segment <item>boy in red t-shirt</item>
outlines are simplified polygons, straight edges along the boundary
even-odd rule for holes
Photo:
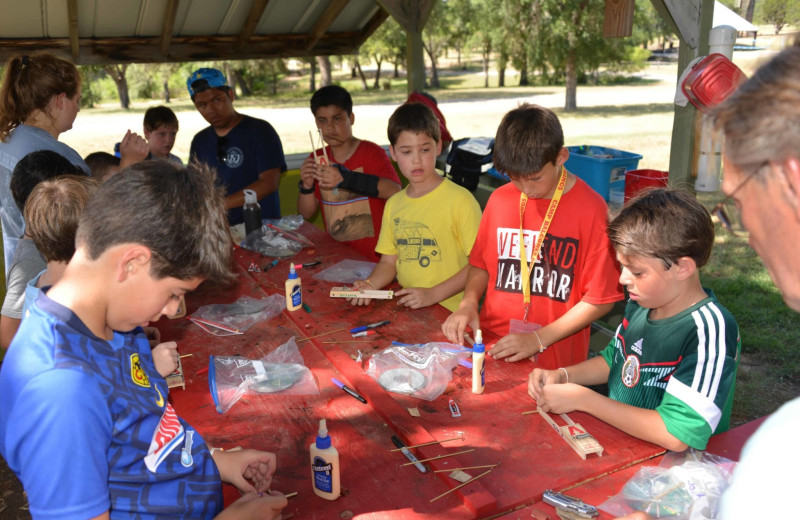
[[[301,179],[299,183],[298,210],[307,219],[311,218],[320,207],[327,232],[336,240],[347,244],[369,259],[376,262],[381,257],[374,251],[378,238],[386,199],[401,189],[399,178],[386,152],[378,144],[353,137],[352,130],[354,119],[351,96],[344,88],[337,86],[325,86],[313,93],[310,104],[317,126],[328,146],[323,150],[314,150],[301,166]]]
[[[570,154],[564,145],[562,128],[556,115],[548,109],[534,105],[524,104],[505,115],[497,131],[493,158],[495,167],[509,176],[511,182],[495,190],[486,205],[476,241],[470,254],[470,266],[463,298],[458,309],[443,324],[442,330],[450,341],[462,344],[466,327],[486,329],[502,338],[489,351],[494,358],[518,361],[541,353],[536,361],[539,366],[552,369],[585,360],[588,354],[590,324],[610,311],[614,302],[622,299],[623,293],[618,283],[619,271],[612,248],[606,235],[607,207],[603,199],[584,182],[563,168]],[[485,291],[485,298],[479,315],[479,300]],[[542,325],[537,331],[532,324]]]

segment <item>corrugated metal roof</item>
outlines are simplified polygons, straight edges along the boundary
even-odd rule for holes
[[[373,0],[27,0],[0,0],[0,57],[4,62],[9,56],[44,50],[69,58],[80,64],[97,64],[131,62],[166,62],[346,54],[352,54],[389,15]]]

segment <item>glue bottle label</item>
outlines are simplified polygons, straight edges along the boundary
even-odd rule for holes
[[[332,473],[332,464],[327,462],[320,457],[315,457],[312,464],[312,469],[314,477],[314,486],[319,490],[330,494],[333,490]]]
[[[290,298],[291,296],[292,307],[298,307],[302,305],[302,296],[301,287],[298,283],[292,287]]]

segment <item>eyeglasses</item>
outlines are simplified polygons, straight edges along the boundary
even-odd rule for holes
[[[218,137],[217,144],[217,159],[222,163],[228,166],[227,152],[227,148],[228,142],[227,137],[223,136],[224,137]]]
[[[764,163],[763,165],[745,177],[733,191],[722,200],[714,206],[710,213],[713,216],[717,217],[724,228],[733,235],[737,236],[740,232],[744,231],[741,218],[741,212],[738,206],[736,206],[733,196],[744,186],[765,166],[770,163]]]

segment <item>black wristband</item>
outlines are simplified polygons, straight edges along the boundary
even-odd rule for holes
[[[374,198],[378,198],[378,187],[379,177],[364,173],[352,171],[339,164],[333,165],[339,170],[344,180],[337,186],[351,191]]]
[[[314,184],[315,185],[310,188],[305,188],[302,181],[301,179],[298,183],[299,191],[300,194],[311,194],[315,192],[316,182],[316,180]]]

